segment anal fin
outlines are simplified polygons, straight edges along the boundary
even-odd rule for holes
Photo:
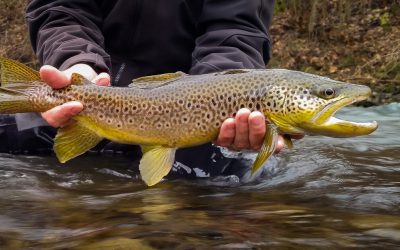
[[[276,143],[278,138],[278,132],[275,126],[271,124],[267,124],[267,129],[261,149],[252,167],[251,173],[254,174],[263,164],[274,152],[276,147]]]
[[[54,146],[54,150],[59,161],[63,163],[84,153],[92,148],[98,144],[103,138],[99,136],[93,131],[89,129],[84,126],[79,122],[73,122],[67,126],[59,129],[57,134],[55,138]]]
[[[159,146],[142,146],[143,157],[140,162],[139,168],[141,175],[143,181],[149,186],[154,185],[161,181],[163,177],[167,175],[170,171],[173,165],[175,157],[176,148],[170,148]]]

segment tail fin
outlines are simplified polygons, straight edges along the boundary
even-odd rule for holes
[[[13,60],[0,57],[0,113],[9,113],[32,112],[36,111],[30,102],[29,103],[28,90],[35,86],[34,85],[33,82],[40,80],[40,76],[38,72],[18,62]]]

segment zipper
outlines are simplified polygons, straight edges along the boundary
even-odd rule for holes
[[[134,52],[135,44],[137,41],[136,36],[137,38],[138,33],[138,29],[141,15],[142,11],[141,11],[143,4],[143,0],[135,0],[134,3],[132,15],[131,24],[132,31],[130,35],[128,40],[129,42],[127,45],[128,54],[128,58],[133,58]]]

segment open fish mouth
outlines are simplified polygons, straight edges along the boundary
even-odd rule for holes
[[[367,99],[371,92],[370,90],[356,96],[344,97],[328,105],[319,111],[313,118],[310,123],[307,127],[307,132],[333,137],[352,137],[356,136],[367,135],[373,132],[378,128],[378,124],[376,121],[368,122],[356,122],[348,121],[337,118],[333,116],[336,112],[346,106],[353,104],[353,103]]]

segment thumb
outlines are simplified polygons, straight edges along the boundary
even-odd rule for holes
[[[62,88],[70,84],[70,79],[64,72],[60,71],[54,67],[49,65],[45,65],[40,68],[40,73],[41,79],[53,88],[57,89]]]
[[[93,79],[93,82],[100,86],[110,86],[111,84],[110,75],[108,73],[102,72]]]

